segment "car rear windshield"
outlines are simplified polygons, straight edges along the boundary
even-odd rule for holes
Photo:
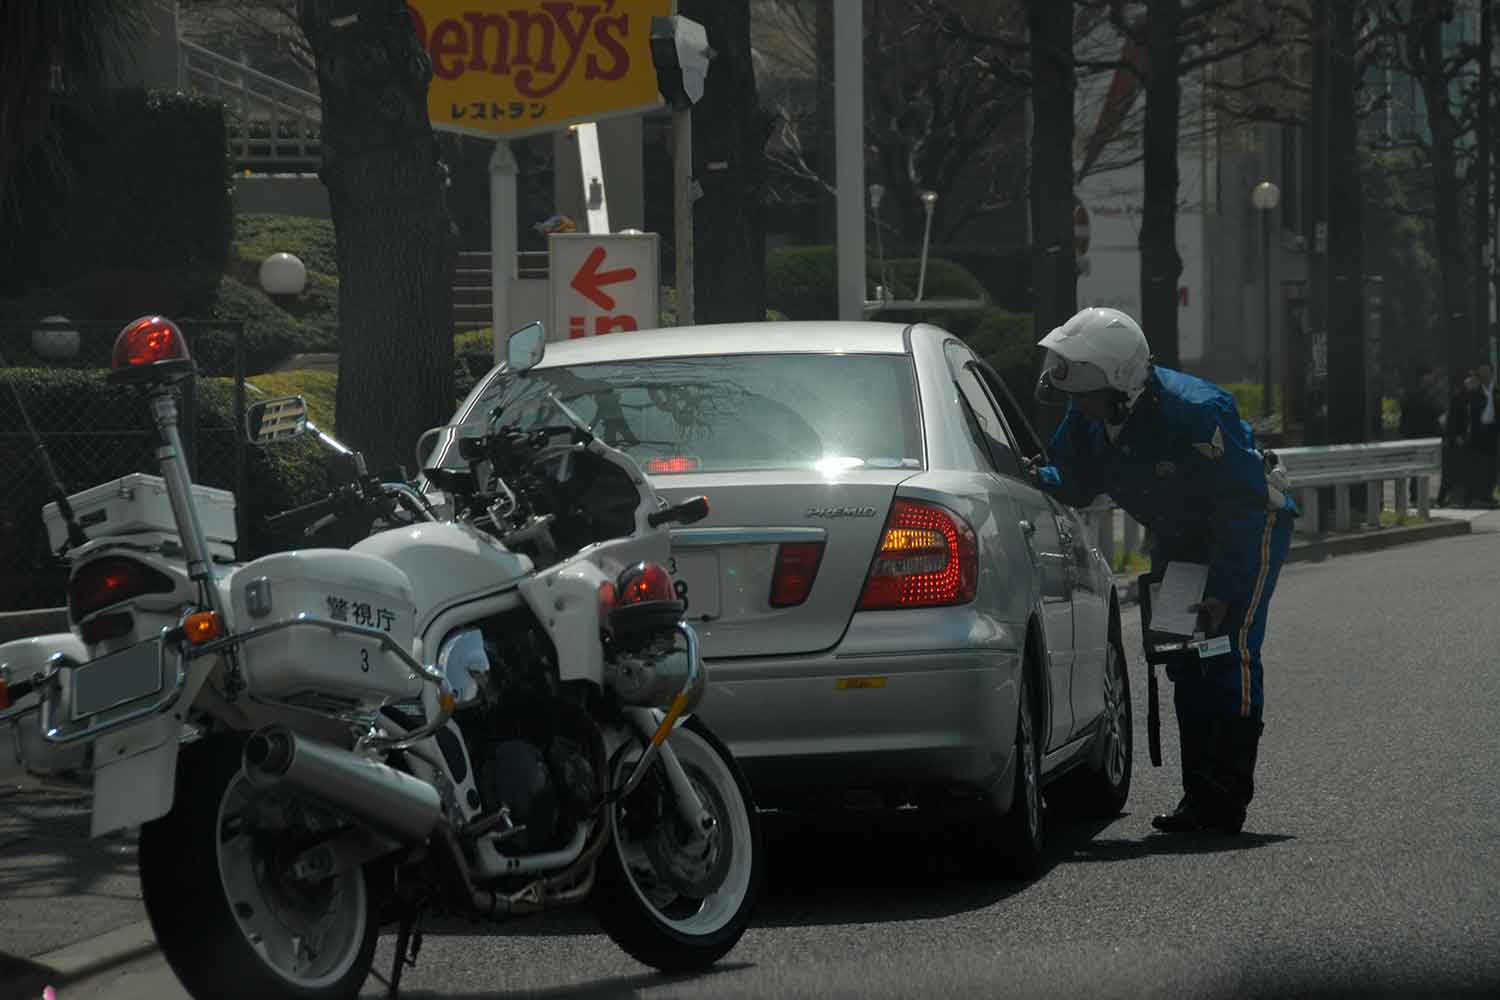
[[[922,454],[913,365],[907,356],[858,354],[802,355],[777,354],[651,359],[537,369],[518,382],[502,373],[470,406],[465,420],[481,419],[503,402],[503,422],[527,429],[564,420],[544,398],[548,389],[608,443],[630,454],[650,474],[796,469],[922,468]],[[458,464],[457,455],[450,451],[443,464]]]

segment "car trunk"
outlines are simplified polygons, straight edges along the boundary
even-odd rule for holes
[[[653,485],[673,504],[701,494],[708,498],[711,513],[704,521],[672,531],[674,574],[688,602],[686,618],[698,630],[706,658],[795,654],[825,650],[839,642],[858,603],[898,485],[918,470],[858,470],[840,473],[835,480],[814,472],[788,471],[654,476]],[[806,599],[787,607],[773,605],[773,592],[780,549],[821,543],[822,549]],[[789,565],[776,597],[784,604],[796,599],[795,577],[807,570],[807,563]],[[806,548],[788,550],[807,556]]]

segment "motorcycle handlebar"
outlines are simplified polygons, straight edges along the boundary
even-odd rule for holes
[[[291,523],[310,521],[327,514],[336,513],[343,504],[343,496],[339,493],[335,493],[315,501],[266,518],[264,523],[267,529],[274,532]]]

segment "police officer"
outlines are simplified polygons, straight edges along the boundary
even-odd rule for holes
[[[1160,580],[1172,559],[1203,563],[1209,567],[1204,597],[1194,610],[1204,637],[1229,637],[1229,652],[1169,665],[1180,739],[1184,796],[1174,811],[1152,818],[1153,827],[1166,832],[1240,832],[1254,790],[1253,777],[1263,725],[1262,646],[1271,596],[1290,543],[1297,507],[1267,475],[1266,463],[1229,393],[1206,381],[1152,364],[1147,341],[1139,325],[1125,313],[1111,308],[1085,308],[1038,343],[1049,352],[1037,392],[1043,402],[1065,402],[1068,409],[1050,445],[1049,464],[1033,470],[1040,485],[1062,501],[1083,508],[1102,492],[1149,530],[1152,541],[1150,580]]]

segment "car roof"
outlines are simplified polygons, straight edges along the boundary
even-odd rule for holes
[[[628,332],[547,343],[546,355],[538,368],[653,358],[764,353],[789,354],[857,353],[903,354],[908,353],[907,324],[870,322],[810,321],[770,321],[757,323],[717,324]]]

